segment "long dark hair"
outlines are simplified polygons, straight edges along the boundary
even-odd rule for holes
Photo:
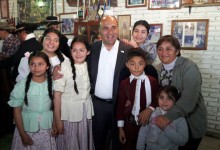
[[[30,60],[31,61],[33,57],[39,57],[45,60],[46,63],[49,68],[48,68],[46,72],[47,72],[47,77],[48,87],[48,91],[50,99],[53,101],[52,86],[52,81],[51,68],[50,70],[51,65],[49,61],[49,59],[47,55],[44,52],[36,51],[32,53],[31,52],[28,62],[28,64],[30,64]],[[31,71],[27,77],[26,83],[25,86],[25,94],[24,101],[27,106],[28,106],[28,102],[27,95],[29,88],[32,77],[32,74]],[[53,103],[51,103],[51,109],[53,109]]]
[[[64,60],[64,58],[61,52],[62,47],[61,40],[61,36],[62,36],[60,32],[60,31],[57,30],[52,28],[49,28],[45,30],[43,34],[40,42],[43,44],[43,41],[46,35],[50,33],[54,33],[57,34],[57,35],[59,39],[59,43],[60,43],[58,48],[55,52],[59,60],[60,60],[60,65]]]
[[[90,45],[88,41],[85,37],[81,36],[78,36],[76,37],[72,40],[70,48],[72,49],[73,44],[76,42],[78,42],[83,43],[86,47],[87,51],[90,51]],[[72,69],[74,84],[74,89],[77,94],[78,94],[78,90],[77,85],[75,80],[76,78],[76,69],[74,63],[74,61],[72,57],[70,57],[70,60]],[[90,78],[90,71],[88,71],[89,75]],[[89,65],[89,63],[86,64]],[[87,58],[88,60],[88,57]],[[89,69],[89,66],[88,67]]]
[[[134,24],[132,32],[134,32],[135,27],[139,25],[140,25],[144,26],[147,30],[148,35],[149,34],[150,26],[147,21],[143,20],[138,20],[140,21],[135,22],[135,24]]]

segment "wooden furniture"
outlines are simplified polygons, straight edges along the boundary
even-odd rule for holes
[[[74,36],[86,36],[88,40],[90,43],[94,41],[94,38],[95,40],[97,36],[98,38],[98,31],[99,21],[87,21],[85,22],[81,21],[77,21],[79,22],[74,22]]]

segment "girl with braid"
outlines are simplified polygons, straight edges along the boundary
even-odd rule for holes
[[[71,64],[70,65],[65,62],[61,64],[61,72],[63,75],[63,77],[55,81],[54,82],[54,111],[56,126],[59,134],[57,138],[57,145],[58,150],[93,150],[94,148],[93,144],[92,129],[92,117],[94,114],[93,109],[93,105],[91,100],[90,91],[90,81],[86,59],[90,52],[89,42],[83,37],[75,37],[71,44],[71,56],[70,60]]]
[[[15,130],[12,144],[11,149],[14,150],[26,150],[33,149],[52,150],[56,150],[56,145],[55,138],[50,135],[56,135],[56,129],[54,125],[54,130],[51,130],[53,122],[53,104],[52,99],[53,101],[52,88],[52,80],[51,76],[50,65],[48,57],[45,53],[41,52],[33,52],[30,56],[28,61],[30,72],[26,79],[22,80],[16,84],[13,90],[10,95],[10,101],[7,103],[14,108],[14,118],[16,126]]]
[[[42,36],[42,40],[41,42],[43,46],[43,48],[42,52],[44,52],[49,58],[50,63],[53,70],[53,67],[60,64],[64,61],[69,61],[67,57],[61,53],[60,48],[61,50],[61,34],[58,30],[50,28],[49,28],[45,30]],[[19,74],[16,79],[17,82],[25,78],[26,78],[30,71],[28,65],[28,58],[30,54],[29,53],[25,53],[25,57],[22,58],[19,65],[18,70]]]

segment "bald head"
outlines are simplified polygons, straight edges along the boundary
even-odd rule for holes
[[[101,38],[105,46],[109,51],[115,43],[117,39],[119,34],[118,23],[117,19],[115,17],[111,16],[104,16],[101,20],[100,22],[99,31]]]

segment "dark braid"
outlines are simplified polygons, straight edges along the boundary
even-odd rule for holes
[[[87,51],[90,51],[90,45],[86,38],[82,36],[78,36],[74,38],[71,43],[71,46],[70,46],[72,50],[72,47],[75,42],[79,42],[84,44],[86,47]],[[76,71],[73,58],[71,56],[70,59],[72,69],[74,84],[74,89],[77,94],[78,94],[78,91],[76,81],[75,82],[76,76]],[[89,68],[88,64],[90,63],[87,63],[88,68]],[[89,74],[90,74],[90,73],[88,70]]]
[[[77,85],[75,80],[76,78],[76,71],[73,58],[71,56],[70,60],[72,69],[74,84],[74,89],[77,94],[78,94],[78,90]]]
[[[48,56],[43,52],[37,51],[36,51],[32,53],[31,52],[28,62],[29,65],[31,60],[34,57],[39,57],[43,59],[43,61],[44,59],[48,67],[47,72],[48,89],[48,93],[51,100],[52,102],[53,100],[52,89],[52,77],[50,69],[51,68],[51,64],[50,64]],[[32,73],[30,72],[27,78],[27,79],[25,87],[25,94],[24,101],[26,105],[28,105],[27,94],[27,93],[29,89],[30,84],[32,77]],[[53,102],[51,104],[51,109],[53,109]]]
[[[28,102],[27,95],[29,88],[32,77],[32,74],[31,71],[27,77],[26,83],[25,86],[25,94],[24,101],[27,106],[28,106]]]
[[[59,49],[55,51],[55,52],[57,56],[60,61],[60,65],[64,60],[64,58],[60,50]]]
[[[55,109],[54,108],[53,101],[53,95],[52,82],[52,76],[50,68],[48,68],[47,71],[47,75],[48,89],[49,96],[52,101],[51,106],[51,110]]]

